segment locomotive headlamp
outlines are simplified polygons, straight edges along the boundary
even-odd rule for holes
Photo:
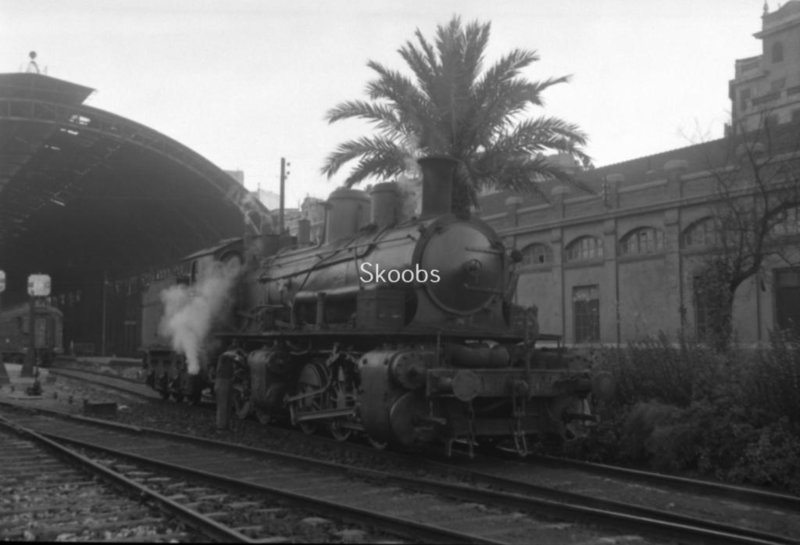
[[[471,259],[463,264],[462,267],[470,279],[477,282],[482,268],[482,264],[479,260],[475,259]]]

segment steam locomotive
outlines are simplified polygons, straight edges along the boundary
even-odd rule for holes
[[[385,182],[374,187],[369,199],[363,191],[339,188],[327,200],[324,242],[315,245],[308,242],[308,223],[301,222],[296,242],[276,233],[229,242],[195,256],[187,284],[197,283],[200,269],[219,263],[241,268],[232,294],[233,302],[215,328],[215,347],[205,351],[206,368],[191,381],[174,352],[151,350],[147,357],[151,385],[194,396],[204,381],[217,381],[217,403],[231,404],[239,418],[255,413],[262,422],[283,416],[307,433],[323,431],[342,441],[357,433],[382,446],[388,444],[404,448],[442,442],[450,452],[455,442],[469,446],[506,443],[525,455],[531,440],[567,439],[592,421],[588,398],[609,389],[607,384],[559,350],[551,351],[534,347],[539,335],[535,307],[525,308],[512,304],[520,252],[507,250],[499,236],[483,221],[451,213],[452,180],[458,162],[448,157],[429,157],[418,160],[422,173],[422,209],[418,217],[402,218],[397,184]],[[230,400],[219,384],[231,384]]]

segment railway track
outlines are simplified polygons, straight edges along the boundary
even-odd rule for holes
[[[787,514],[797,514],[800,518],[800,497],[788,494],[776,493],[748,487],[731,485],[704,480],[694,479],[615,466],[585,462],[564,458],[537,455],[528,457],[528,463],[549,468],[583,472],[589,474],[599,476],[606,480],[614,479],[641,484],[646,484],[714,497],[726,500],[748,502],[787,510]],[[797,530],[800,536],[800,523]]]
[[[800,497],[646,472],[559,459],[535,457],[524,462],[506,460],[495,457],[482,457],[467,463],[463,478],[493,488],[524,493],[525,490],[538,491],[554,500],[620,511],[643,517],[649,517],[684,525],[701,527],[710,531],[730,534],[745,542],[749,540],[791,544],[800,543]]]
[[[489,543],[528,543],[534,534],[540,543],[591,543],[600,538],[620,539],[620,531],[601,528],[620,528],[656,539],[709,543],[796,543],[789,537],[772,535],[717,523],[678,517],[673,513],[645,512],[635,506],[616,504],[593,498],[570,497],[557,490],[524,485],[518,481],[483,475],[472,469],[445,467],[452,481],[453,471],[464,472],[458,479],[474,482],[472,487],[429,478],[430,467],[421,462],[428,476],[424,478],[409,477],[393,472],[380,472],[290,456],[286,454],[235,446],[189,437],[181,437],[163,432],[106,425],[102,428],[86,429],[86,422],[69,422],[40,416],[26,418],[26,422],[54,439],[105,448],[111,442],[119,452],[112,454],[174,471],[186,471],[190,465],[195,479],[223,479],[225,486],[246,486],[252,493],[277,495],[288,501],[304,504],[310,499],[316,502],[314,511],[372,526],[388,523],[383,517],[393,517],[395,525],[414,521],[452,533],[446,536],[425,536],[423,540]],[[410,539],[422,539],[417,528],[413,530],[385,530]],[[364,511],[371,513],[372,522],[363,521]],[[190,452],[187,460],[174,453]]]
[[[121,392],[148,400],[154,400],[161,399],[160,395],[140,381],[90,370],[73,368],[58,367],[48,369],[48,374],[65,378],[79,381],[96,386]]]
[[[250,449],[132,428],[89,423],[84,419],[65,419],[42,415],[16,415],[17,422],[53,440],[90,450],[100,456],[124,459],[123,467],[134,466],[137,476],[148,482],[159,482],[167,478],[191,484],[192,488],[209,489],[208,500],[216,498],[214,518],[220,520],[226,516],[222,510],[225,505],[240,504],[266,497],[276,506],[261,509],[278,509],[287,505],[293,510],[301,510],[310,518],[328,517],[336,520],[335,524],[377,529],[378,534],[399,536],[412,541],[447,543],[529,543],[531,534],[543,538],[543,543],[590,542],[599,537],[620,534],[529,516],[517,511],[500,509],[490,503],[492,498],[472,489],[468,497],[453,492],[459,488],[438,483],[397,479],[390,474]],[[192,508],[198,501],[185,495],[186,489],[175,489],[175,494],[167,498]],[[247,527],[236,530],[244,534],[247,530],[262,538],[260,528]],[[246,498],[236,499],[233,494],[246,494]],[[571,537],[564,538],[565,529]]]
[[[478,459],[457,470],[450,464],[438,466],[429,460],[421,462],[417,458],[412,462],[417,468],[426,467],[430,475],[455,476],[458,480],[515,494],[531,494],[554,501],[629,514],[636,517],[667,521],[680,525],[701,527],[713,533],[730,534],[743,539],[779,543],[800,543],[800,498],[794,496],[628,469],[539,456],[529,458],[527,463],[492,457]],[[402,454],[385,453],[385,457],[393,457],[397,464],[410,464]],[[331,443],[320,437],[303,437],[305,441],[317,440],[321,443]],[[283,429],[279,432],[284,436],[294,434]],[[348,445],[345,449],[358,450],[358,446]],[[270,434],[271,427],[262,431]]]
[[[0,418],[0,488],[4,491],[0,501],[0,539],[11,541],[54,541],[58,540],[87,541],[108,541],[133,540],[141,542],[197,541],[202,535],[183,529],[167,510],[159,511],[160,504],[152,498],[148,505],[142,502],[142,490],[107,472],[87,458],[62,447],[38,435],[27,432]],[[111,485],[97,482],[98,476],[115,484]]]

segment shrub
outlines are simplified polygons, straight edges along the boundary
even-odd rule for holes
[[[791,424],[800,425],[800,336],[794,332],[787,331],[771,333],[771,349],[760,352],[755,364],[747,367],[744,394],[748,405],[764,412],[771,420],[786,418]]]
[[[727,481],[777,486],[798,493],[800,486],[800,336],[785,334],[772,335],[771,349],[756,353],[738,352],[717,353],[699,344],[686,342],[674,345],[664,336],[623,348],[603,349],[604,366],[618,381],[614,399],[597,405],[596,410],[602,419],[596,432],[572,451],[594,461],[643,465],[659,470],[700,472]]]
[[[788,419],[784,418],[759,430],[755,439],[748,444],[739,462],[726,475],[727,479],[736,482],[746,482],[758,485],[765,485],[783,487],[795,493],[800,493],[800,430],[791,424]]]
[[[658,338],[629,344],[626,348],[614,348],[606,349],[603,355],[605,364],[614,376],[617,384],[616,403],[631,406],[641,402],[648,402],[652,400],[665,404],[688,407],[693,399],[710,396],[715,389],[725,366],[722,357],[701,345],[685,341],[676,346],[662,333]]]

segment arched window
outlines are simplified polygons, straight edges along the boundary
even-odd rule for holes
[[[663,251],[664,242],[663,231],[652,227],[641,227],[631,231],[620,240],[620,255],[636,255],[657,253]]]
[[[800,209],[795,207],[782,212],[777,222],[772,230],[772,234],[776,236],[791,236],[800,234]]]
[[[684,230],[682,238],[682,246],[685,248],[696,248],[715,245],[718,240],[718,235],[713,217],[706,217],[691,224]]]
[[[565,262],[575,262],[603,258],[603,243],[602,239],[592,236],[584,236],[573,241],[566,247]]]
[[[775,42],[772,47],[772,63],[777,63],[783,61],[783,54],[784,54],[782,42]]]
[[[521,251],[523,258],[521,264],[524,266],[532,266],[552,263],[552,251],[549,245],[541,243],[534,243],[527,246]]]

